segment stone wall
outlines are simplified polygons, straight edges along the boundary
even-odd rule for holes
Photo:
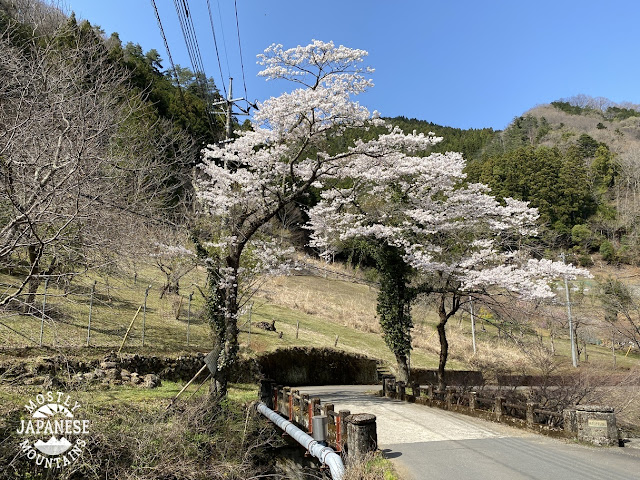
[[[445,374],[446,376],[447,385],[454,386],[480,386],[485,384],[482,372],[478,371],[454,370],[446,370]],[[411,371],[411,382],[415,382],[421,385],[437,385],[437,370],[432,369],[412,368]]]
[[[0,375],[4,381],[33,385],[46,384],[50,382],[65,382],[71,378],[75,382],[83,381],[92,383],[98,381],[105,383],[122,382],[124,373],[125,380],[132,379],[134,384],[138,384],[137,379],[153,374],[163,380],[174,381],[189,381],[204,364],[205,353],[198,353],[174,357],[149,355],[127,354],[119,356],[112,352],[100,359],[86,360],[64,355],[58,355],[36,359],[22,360],[15,359],[0,363]],[[257,364],[252,360],[240,360],[231,375],[231,382],[254,382],[259,376]]]
[[[273,380],[279,384],[288,386],[311,385],[370,384],[377,383],[377,364],[376,360],[365,356],[327,348],[294,347],[287,349],[281,349],[259,356],[257,362],[263,376]]]

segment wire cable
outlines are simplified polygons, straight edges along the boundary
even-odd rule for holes
[[[226,86],[224,82],[224,78],[220,59],[218,45],[214,25],[210,4],[210,0],[207,0],[207,5],[209,16],[211,28],[213,36],[214,43],[217,60],[221,77],[222,84],[224,93],[226,98],[227,96]]]
[[[226,46],[226,40],[224,30],[224,24],[222,20],[222,15],[220,7],[220,2],[221,1],[217,0],[218,12],[220,21],[220,25],[222,34],[223,45],[225,57],[227,68],[228,76],[231,76],[230,73],[228,54]]]
[[[241,67],[243,83],[244,88],[245,98],[248,104],[248,99],[246,83],[243,61],[242,49],[241,45],[239,25],[238,14],[237,4],[237,0],[234,0],[235,13],[237,32],[238,44],[240,56]]]
[[[183,92],[179,77],[173,60],[169,46],[164,29],[162,24],[157,6],[155,0],[151,0],[152,5],[154,9],[155,14],[160,32],[163,39],[168,58],[173,72],[175,76],[176,83],[178,88],[179,94],[184,105],[186,106],[186,103]]]
[[[205,104],[205,110],[211,131],[215,136],[215,120],[211,108],[212,99],[210,92],[207,87],[207,76],[204,68],[195,30],[189,8],[188,0],[174,0],[174,3],[189,56],[195,75],[195,81],[201,91]]]

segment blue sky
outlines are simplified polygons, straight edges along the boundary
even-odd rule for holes
[[[376,69],[372,77],[376,87],[359,98],[362,104],[387,116],[403,115],[461,128],[506,127],[514,117],[537,105],[578,94],[607,97],[614,101],[640,103],[640,28],[636,25],[640,15],[640,3],[635,0],[562,0],[533,2],[518,0],[386,0],[326,0],[322,2],[295,0],[237,0],[240,32],[248,99],[263,100],[290,87],[284,83],[266,82],[255,75],[259,69],[254,57],[272,43],[281,43],[286,47],[308,44],[314,38],[369,51],[368,64]],[[167,57],[150,0],[66,0],[69,11],[102,27],[108,35],[116,30],[124,42],[139,43],[145,51],[155,47],[163,58]],[[222,76],[227,84],[229,73],[234,77],[234,94],[244,96],[233,0],[210,0],[221,56]],[[207,75],[221,82],[205,0],[189,0]],[[156,0],[174,60],[185,67],[190,64],[172,0]]]

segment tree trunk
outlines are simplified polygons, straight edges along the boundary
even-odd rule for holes
[[[40,271],[39,265],[40,263],[40,255],[38,249],[33,245],[28,245],[27,250],[30,265],[31,277],[28,283],[28,292],[24,308],[25,313],[32,311],[35,301],[37,291],[41,282],[41,278],[39,277]]]
[[[221,324],[217,326],[217,335],[216,344],[220,349],[220,353],[218,358],[216,378],[216,388],[218,395],[223,396],[227,395],[229,381],[232,369],[236,362],[239,348],[238,338],[239,330],[237,324],[238,300],[238,272],[240,260],[240,252],[228,256],[226,260],[227,270],[225,274],[224,301],[224,310],[219,316],[222,320]]]
[[[400,355],[396,354],[397,368],[397,380],[400,381],[405,382],[405,384],[409,382],[410,374],[408,363],[408,359],[406,355]]]
[[[440,351],[438,371],[438,386],[439,390],[444,391],[447,385],[446,381],[445,372],[446,363],[448,358],[448,350],[449,346],[447,341],[445,328],[448,320],[457,312],[460,307],[460,300],[461,296],[455,291],[451,291],[451,307],[449,311],[447,311],[446,304],[447,293],[442,293],[440,296],[438,307],[439,322],[437,326],[437,330],[439,335],[440,347]]]
[[[411,316],[411,302],[413,295],[408,287],[411,274],[411,269],[404,261],[400,252],[395,247],[383,246],[376,251],[376,264],[381,277],[376,309],[385,342],[396,358],[400,380],[408,383],[410,374],[408,364],[408,358],[411,348],[411,331],[413,327]]]
[[[439,335],[440,346],[440,350],[438,372],[438,390],[444,391],[446,387],[445,369],[448,356],[448,342],[446,336],[445,326],[448,319],[445,315],[444,319],[441,314],[440,321],[437,326],[437,330]]]

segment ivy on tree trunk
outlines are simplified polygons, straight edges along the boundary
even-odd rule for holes
[[[411,348],[411,332],[413,325],[411,314],[411,302],[414,298],[414,294],[409,286],[412,269],[403,259],[401,253],[397,248],[386,245],[380,245],[375,248],[374,255],[380,277],[380,288],[377,300],[377,311],[385,342],[395,356],[398,368],[398,376],[401,381],[408,382],[410,375],[408,360]]]

